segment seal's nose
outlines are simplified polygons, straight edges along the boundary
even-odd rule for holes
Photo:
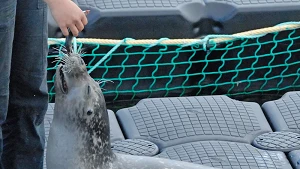
[[[65,47],[67,51],[67,53],[71,53],[73,48],[72,47],[72,40],[75,38],[71,30],[70,29],[69,27],[68,29],[69,34],[70,35],[66,36],[65,41]],[[87,10],[82,12],[86,15],[88,15],[90,12],[90,10]]]
[[[65,42],[65,47],[67,51],[67,53],[71,53],[72,49],[72,45],[73,35],[71,31],[69,31],[69,35],[66,37]]]

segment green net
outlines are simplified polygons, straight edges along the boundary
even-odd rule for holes
[[[268,97],[278,97],[285,92],[300,89],[300,82],[299,29],[292,29],[263,35],[255,37],[244,37],[219,43],[213,43],[213,41],[206,41],[209,43],[175,44],[167,44],[162,43],[163,39],[157,40],[156,43],[148,44],[123,44],[95,43],[81,42],[77,39],[78,48],[84,52],[83,57],[86,63],[91,76],[96,80],[103,80],[101,87],[106,98],[107,102],[128,101],[139,100],[144,98],[157,97],[190,96],[223,94],[237,98],[241,97],[256,101],[263,96]],[[54,80],[55,76],[55,70],[58,63],[52,63],[55,57],[61,55],[54,48],[59,48],[63,43],[63,41],[58,41],[54,44],[49,44],[48,67],[48,84],[51,103],[55,100]]]

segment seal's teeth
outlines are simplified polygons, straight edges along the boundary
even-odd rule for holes
[[[63,87],[66,91],[67,88],[67,85],[65,81],[63,81]]]

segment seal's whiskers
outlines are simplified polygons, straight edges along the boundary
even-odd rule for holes
[[[115,83],[113,81],[104,79],[100,79],[102,80],[96,80],[96,84],[97,82],[99,86],[101,84],[104,83],[108,82]],[[99,88],[102,90],[107,90],[101,87]]]
[[[102,79],[104,80],[100,79],[102,80],[96,80],[96,81],[99,85],[103,83],[109,82],[114,83],[113,81],[109,80]]]
[[[82,50],[78,50],[78,54],[81,55],[86,54],[84,53],[87,53]]]
[[[59,62],[62,60],[59,58],[55,58],[54,61],[50,62],[52,63]]]

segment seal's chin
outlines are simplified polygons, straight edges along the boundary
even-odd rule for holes
[[[63,70],[63,66],[61,66],[59,70],[61,85],[60,86],[61,90],[63,93],[67,93],[68,92],[68,88],[67,83],[65,79],[65,76]]]

